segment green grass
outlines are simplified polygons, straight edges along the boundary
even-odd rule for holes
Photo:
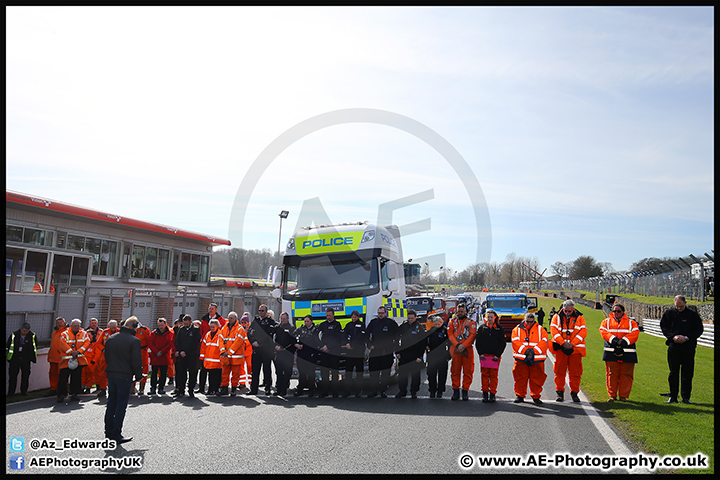
[[[607,418],[629,443],[633,449],[647,454],[688,456],[700,452],[709,458],[709,468],[702,470],[678,470],[677,473],[714,473],[714,349],[699,346],[696,353],[692,400],[694,405],[678,404],[667,405],[659,393],[668,391],[668,369],[666,357],[667,349],[663,339],[642,333],[637,344],[639,362],[636,366],[630,402],[624,403],[608,403],[605,382],[605,367],[602,357],[603,341],[598,329],[605,316],[602,311],[582,306],[577,306],[586,320],[588,331],[586,342],[587,357],[583,359],[583,372],[581,388],[593,405]],[[558,311],[562,300],[540,297],[539,304],[547,313],[553,305]],[[546,318],[544,325],[549,329],[550,320]]]

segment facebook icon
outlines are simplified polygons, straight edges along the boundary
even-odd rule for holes
[[[9,459],[10,465],[10,469],[13,470],[24,470],[24,455],[11,455]]]

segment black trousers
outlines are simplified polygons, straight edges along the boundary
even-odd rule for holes
[[[159,387],[159,390],[164,390],[167,375],[168,365],[152,365],[151,386],[152,389],[156,389],[156,387]],[[158,381],[158,372],[159,374],[159,384]]]
[[[61,369],[59,373],[59,379],[57,395],[68,395],[67,389],[68,379],[70,383],[70,395],[76,395],[80,393],[82,384],[82,369],[85,365],[80,365],[73,370],[66,368]]]
[[[346,365],[344,385],[346,394],[360,394],[364,386],[364,357],[352,357],[348,356],[345,360]]]
[[[274,357],[273,352],[262,350],[258,348],[253,350],[252,359],[252,377],[251,392],[257,393],[260,385],[260,372],[262,369],[263,375],[263,385],[266,391],[272,387],[272,361]]]
[[[423,364],[423,362],[417,362],[414,358],[410,362],[398,365],[398,382],[399,392],[407,393],[408,380],[410,379],[410,393],[417,393],[419,389],[421,381],[420,377]]]
[[[17,359],[13,358],[9,364],[8,391],[8,396],[14,394],[16,388],[18,375],[22,372],[21,379],[20,390],[22,394],[26,394],[28,390],[30,372],[31,372],[31,360]]]
[[[276,353],[276,356],[274,361],[277,378],[276,381],[276,389],[279,394],[284,395],[286,394],[289,387],[292,374],[292,370],[294,357],[294,353],[288,352],[287,350],[283,350]]]
[[[438,361],[429,361],[427,369],[428,383],[430,393],[441,393],[445,391],[448,369],[448,360],[440,360]]]
[[[308,389],[311,394],[315,392],[315,374],[317,365],[315,361],[314,357],[306,358],[297,357],[297,363],[299,374],[298,384],[297,388],[301,393],[303,389]]]
[[[176,389],[183,393],[187,383],[188,392],[192,392],[196,384],[197,370],[197,357],[194,355],[189,355],[185,357],[179,356],[175,359],[176,375]]]
[[[340,393],[340,384],[339,373],[340,357],[341,356],[322,352],[320,355],[320,375],[321,379],[319,387],[323,394],[331,394],[335,395]]]
[[[692,388],[692,381],[694,374],[694,365],[695,349],[688,351],[680,351],[668,350],[667,358],[669,367],[669,374],[668,379],[670,391],[670,396],[677,399],[679,392],[682,399],[690,399]]]
[[[217,393],[220,391],[222,379],[222,368],[217,368],[215,369],[205,369],[207,373],[208,381],[208,386],[207,393]]]
[[[369,386],[370,393],[383,393],[387,390],[390,379],[390,374],[393,362],[393,356],[391,352],[390,354],[375,356],[371,356],[369,360],[370,377]]]

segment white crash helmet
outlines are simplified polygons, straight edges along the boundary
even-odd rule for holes
[[[71,371],[72,370],[76,369],[79,365],[78,360],[74,358],[73,358],[68,361],[68,367]]]

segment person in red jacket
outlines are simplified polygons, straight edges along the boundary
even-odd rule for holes
[[[606,386],[609,397],[607,401],[612,402],[618,399],[618,393],[620,401],[627,401],[631,391],[634,375],[634,367],[637,362],[636,342],[639,338],[639,328],[635,320],[629,319],[625,313],[625,307],[619,303],[615,303],[608,318],[602,321],[599,330],[604,341],[603,359],[606,364]]]
[[[164,389],[165,385],[168,367],[174,345],[174,334],[168,327],[166,319],[161,317],[157,321],[157,327],[150,335],[148,347],[148,353],[152,370],[150,381],[151,385],[149,393],[151,395],[155,394],[157,389],[157,393],[161,395],[165,393]]]
[[[551,334],[553,350],[555,354],[554,379],[557,397],[556,401],[560,402],[564,401],[565,379],[567,373],[569,376],[570,392],[573,402],[580,402],[578,395],[580,388],[581,377],[583,371],[582,358],[586,356],[586,341],[587,329],[585,320],[582,314],[575,309],[575,303],[571,300],[566,300],[557,314],[551,320]]]
[[[547,332],[536,322],[534,313],[529,312],[525,315],[525,319],[513,329],[511,336],[515,363],[513,367],[514,389],[516,396],[514,403],[522,403],[526,395],[529,381],[531,396],[535,404],[542,404],[541,395],[544,383],[547,377],[544,368],[544,362],[547,356],[548,341]]]
[[[458,400],[460,397],[460,390],[462,386],[462,399],[466,401],[469,399],[469,389],[473,380],[474,364],[473,343],[475,342],[477,330],[476,324],[473,320],[466,316],[466,308],[464,303],[458,303],[456,310],[456,316],[451,319],[448,325],[448,338],[451,344],[450,351],[452,360],[451,367],[451,378],[453,393],[451,400]]]

